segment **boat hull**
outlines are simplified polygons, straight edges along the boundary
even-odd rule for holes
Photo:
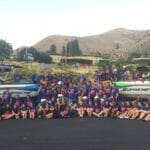
[[[138,95],[142,98],[146,98],[149,94],[150,96],[150,81],[143,81],[145,82],[141,81],[137,81],[133,82],[115,82],[116,85],[119,89],[119,95],[122,97],[129,97],[133,98],[137,96]]]

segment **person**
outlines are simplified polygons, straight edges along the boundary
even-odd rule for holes
[[[5,119],[9,119],[13,117],[14,115],[14,114],[10,105],[8,104],[7,104],[4,109],[4,113],[2,114],[2,118]]]
[[[46,103],[44,110],[44,116],[46,119],[50,119],[54,117],[53,116],[54,107],[48,103]]]
[[[37,77],[38,77],[35,71],[33,71],[33,73],[31,77],[31,78],[33,82],[33,83],[37,83]]]
[[[3,108],[1,104],[0,105],[0,120],[2,120]]]
[[[101,105],[101,112],[99,113],[99,117],[109,117],[110,112],[111,108],[110,109],[109,102],[108,101],[104,101]]]
[[[19,119],[20,117],[20,109],[17,104],[14,104],[13,107],[13,109],[12,109],[15,119]]]
[[[46,99],[41,99],[41,101],[38,105],[37,111],[38,117],[38,118],[42,118],[42,120],[45,116],[44,117],[45,113],[45,109],[47,101]]]
[[[71,117],[70,112],[70,107],[68,106],[66,106],[64,110],[60,112],[60,114],[63,118],[67,118]]]
[[[65,106],[65,100],[63,94],[58,94],[58,96],[56,100],[56,105],[58,109],[57,108],[58,112],[61,112],[62,111],[64,106]]]
[[[89,101],[86,107],[86,111],[88,116],[91,117],[93,113],[93,105],[92,101]]]
[[[26,119],[27,117],[27,113],[28,111],[26,106],[24,102],[21,106],[21,113],[22,119]]]
[[[38,103],[40,103],[41,99],[45,99],[46,97],[46,89],[42,84],[39,88],[38,92],[36,93],[38,93],[37,98],[38,96]]]
[[[31,119],[35,119],[35,109],[32,102],[31,104],[30,102],[30,106],[28,108],[29,118]]]
[[[19,73],[17,70],[16,75],[15,73],[13,79],[15,83],[18,83],[22,78],[22,77]]]
[[[8,104],[12,104],[12,99],[10,91],[9,93],[9,88],[6,88],[3,93],[2,96],[1,104],[5,106]]]
[[[13,105],[16,105],[17,109],[18,108],[21,106],[22,102],[22,101],[19,96],[20,95],[16,95],[15,99],[13,99]]]
[[[100,117],[101,110],[101,106],[99,102],[97,101],[95,101],[93,107],[93,116],[98,117]]]
[[[84,116],[86,109],[85,105],[84,104],[82,99],[80,100],[79,101],[77,108],[77,113],[79,117],[84,117]]]

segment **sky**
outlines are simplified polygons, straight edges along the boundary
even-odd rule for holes
[[[96,35],[113,29],[122,27],[123,28],[141,30],[145,30],[150,29],[150,0],[0,0],[0,39],[3,39],[12,44],[13,48],[15,49],[21,46],[31,46],[46,37],[52,35],[60,35],[81,36]]]

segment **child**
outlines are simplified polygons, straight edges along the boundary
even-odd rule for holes
[[[7,104],[4,109],[4,113],[2,114],[2,118],[5,119],[9,119],[13,117],[14,115],[14,114],[9,104]]]
[[[48,104],[47,102],[44,109],[44,115],[46,119],[50,119],[53,118],[53,114],[54,108],[53,106]]]
[[[89,101],[89,102],[86,107],[86,111],[89,117],[91,117],[93,113],[93,106],[92,101]]]
[[[33,103],[31,103],[29,109],[28,107],[29,111],[28,109],[29,114],[29,118],[32,119],[36,118],[35,117],[35,108],[33,107]]]
[[[77,108],[77,112],[79,116],[79,117],[83,117],[86,109],[84,105],[83,100],[80,100],[78,105]]]
[[[14,104],[13,107],[13,111],[15,118],[15,119],[19,119],[20,115],[20,110],[17,104]]]
[[[61,110],[60,115],[64,118],[69,118],[70,116],[70,108],[71,107],[67,106],[66,107],[62,112]]]
[[[26,119],[27,117],[27,113],[28,111],[26,105],[23,103],[21,106],[21,115],[23,119]]]

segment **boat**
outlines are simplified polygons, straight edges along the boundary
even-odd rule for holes
[[[119,82],[115,82],[116,87],[119,88],[119,94],[121,97],[125,97],[134,98],[138,95],[142,98],[148,98],[146,97],[150,95],[150,81],[131,81],[133,82],[125,81],[117,81]]]
[[[8,81],[8,77],[9,73],[13,71],[14,67],[13,65],[0,65],[0,98],[2,98],[3,92],[7,89],[9,89],[9,91],[11,94],[12,98],[15,98],[17,94],[18,95],[22,98],[22,97],[26,97],[26,95],[30,95],[31,97],[35,97],[37,96],[37,92],[39,87],[38,85],[32,82],[32,80],[28,79],[22,79],[17,82],[15,82],[11,80]]]
[[[10,83],[4,84],[0,84],[0,98],[2,97],[3,93],[7,88],[11,94],[12,98],[15,98],[17,94],[18,95],[20,96],[18,97],[26,97],[26,95],[30,95],[30,97],[35,97],[37,96],[37,92],[39,87],[38,85],[29,80],[23,79],[24,80],[19,80],[21,81],[17,83],[13,83],[9,84]]]

